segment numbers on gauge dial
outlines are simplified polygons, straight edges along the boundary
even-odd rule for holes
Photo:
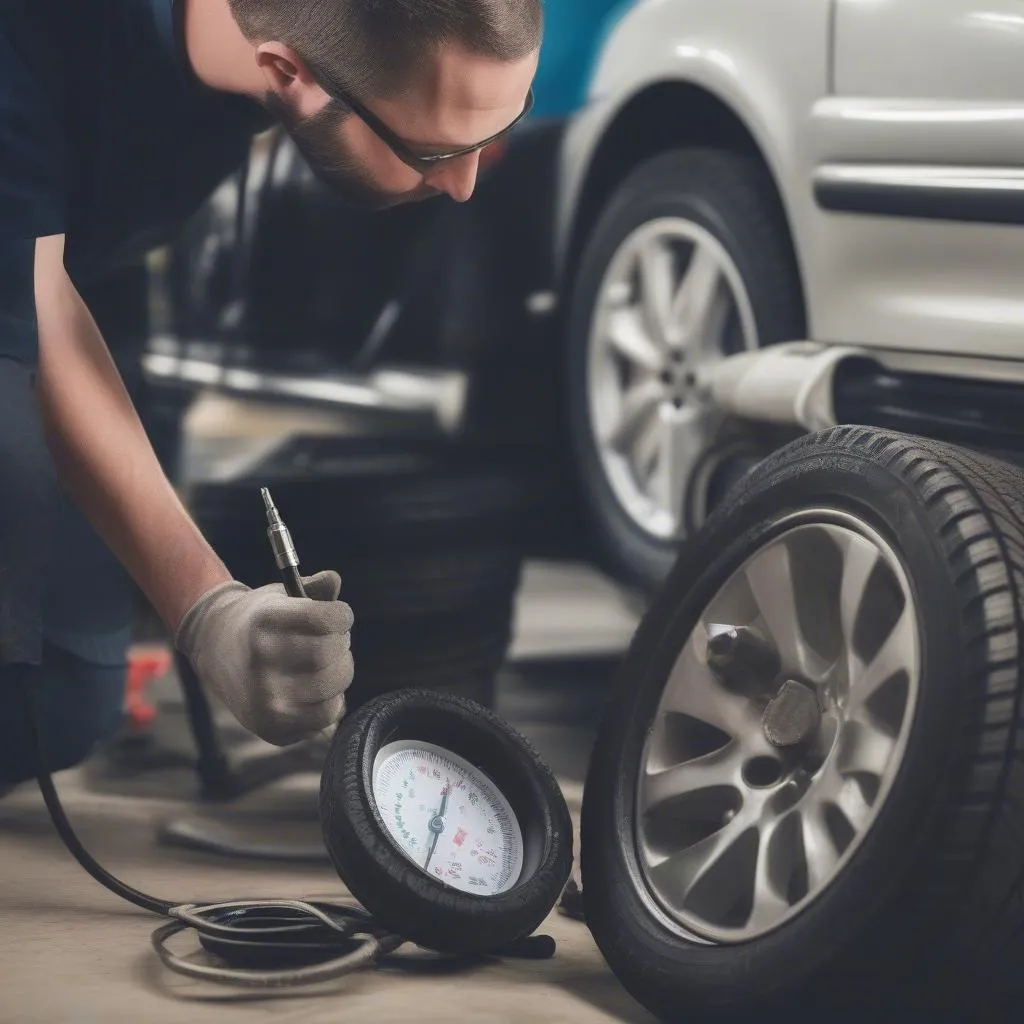
[[[373,773],[373,794],[388,833],[401,852],[427,874],[461,891],[488,896],[506,891],[517,882],[523,865],[523,842],[520,826],[508,801],[485,774],[454,753],[427,742],[407,740],[388,744],[376,755]]]

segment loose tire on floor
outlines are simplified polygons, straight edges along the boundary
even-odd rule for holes
[[[751,1019],[750,1013],[956,1007],[961,1001],[993,1011],[1018,991],[1024,961],[1024,736],[1021,734],[1024,471],[943,443],[852,426],[802,438],[767,459],[688,545],[636,635],[609,705],[586,779],[580,839],[586,919],[606,960],[633,996],[663,1020]],[[764,749],[752,680],[826,679],[810,686],[830,715],[829,694],[837,689],[836,738],[817,773],[795,784],[788,768],[752,781],[749,761],[728,778],[710,773],[718,753],[688,764],[702,715],[740,740],[732,751]],[[762,675],[716,676],[706,666],[708,639],[730,609],[782,652]],[[753,858],[750,906],[778,925],[761,932],[720,896]],[[700,878],[711,874],[707,851],[728,849],[732,876],[718,875],[718,905],[707,890],[699,899]],[[849,816],[845,863],[835,810],[805,823],[828,791]],[[666,807],[649,780],[674,767],[678,803]],[[803,887],[779,871],[804,857]],[[747,830],[744,807],[769,807]],[[719,818],[713,797],[727,795],[733,807]],[[882,739],[893,721],[901,729],[887,749]]]

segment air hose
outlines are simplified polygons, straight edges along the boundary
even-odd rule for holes
[[[50,773],[37,722],[34,697],[34,669],[26,669],[17,682],[27,735],[36,753],[36,779],[55,829],[69,852],[94,879],[117,896],[149,912],[172,919],[153,931],[151,943],[162,963],[170,969],[196,979],[260,989],[276,989],[335,980],[375,961],[401,967],[401,959],[386,959],[407,941],[380,928],[363,908],[329,900],[237,900],[214,903],[180,903],[151,896],[124,883],[101,866],[83,846],[68,821]],[[202,949],[228,966],[193,962],[177,956],[167,948],[168,939],[190,928],[196,932]],[[529,936],[505,950],[493,951],[491,955],[538,959],[552,956],[555,943],[547,936]]]

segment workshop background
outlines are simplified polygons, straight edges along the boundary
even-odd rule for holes
[[[268,485],[291,530],[306,573],[333,566],[360,621],[354,645],[359,670],[348,708],[385,689],[422,686],[472,697],[494,708],[529,736],[558,777],[575,817],[602,692],[635,627],[638,610],[602,573],[574,556],[572,512],[559,512],[549,466],[532,465],[531,439],[508,437],[509,415],[479,396],[480,432],[462,414],[473,368],[492,359],[498,339],[480,327],[505,319],[488,295],[496,287],[521,320],[532,260],[550,234],[550,195],[565,116],[580,103],[605,17],[613,3],[552,3],[533,121],[514,143],[507,171],[493,169],[468,213],[441,205],[368,217],[343,208],[313,179],[287,138],[275,132],[255,140],[250,162],[215,193],[174,244],[96,284],[85,294],[166,469],[212,543],[239,577],[254,586],[277,579],[258,487]],[[281,751],[247,735],[213,699],[182,687],[195,684],[140,595],[137,639],[131,651],[122,728],[80,768],[57,775],[58,789],[75,831],[100,863],[133,886],[186,901],[225,898],[241,889],[258,896],[346,895],[323,848],[316,797],[324,749],[312,743]],[[13,1024],[111,1022],[249,1019],[255,1010],[234,993],[210,992],[147,963],[152,920],[102,889],[75,864],[57,838],[34,785],[23,785],[0,801],[0,898],[6,928],[0,943],[0,1020]],[[556,961],[478,968],[461,979],[458,1011],[472,1020],[648,1020],[607,971],[583,924],[565,917],[551,928],[560,945]],[[385,975],[351,979],[322,1002],[269,1003],[271,1019],[335,1020],[339,1012],[395,1021],[450,1014],[450,980]],[[509,248],[510,275],[480,283],[478,253],[483,230]],[[545,387],[523,363],[504,400],[535,405]],[[565,535],[568,519],[569,555],[547,551]],[[302,266],[285,253],[301,237]]]
[[[26,784],[0,799],[0,1024],[273,1020],[645,1022],[726,990],[742,1008],[777,988],[795,1020],[816,962],[830,965],[829,1007],[894,989],[905,955],[920,979],[980,949],[993,977],[1021,956],[1021,708],[1024,310],[1020,300],[1024,10],[1019,0],[551,0],[532,116],[485,154],[476,196],[464,206],[441,200],[367,216],[342,206],[312,174],[284,132],[270,130],[170,242],[85,293],[167,472],[202,530],[238,578],[254,586],[278,580],[259,489],[267,486],[293,535],[305,574],[335,568],[355,615],[350,712],[378,694],[412,686],[462,695],[494,709],[528,737],[557,776],[577,827],[596,736],[604,723],[592,827],[611,852],[593,859],[608,880],[600,949],[571,896],[543,925],[559,944],[550,961],[493,961],[456,975],[366,969],[316,991],[264,999],[195,982],[162,970],[148,943],[155,923],[96,885],[62,848],[35,787]],[[323,738],[280,750],[252,739],[196,681],[140,596],[120,731],[56,782],[74,828],[98,861],[137,888],[177,900],[345,894],[322,844],[317,802]],[[617,934],[644,927],[615,901],[635,883],[653,924],[678,942],[654,972]],[[678,951],[693,937],[787,951],[773,961],[738,955],[716,973]],[[794,795],[771,820],[740,813],[786,787]],[[649,800],[629,830],[614,818],[619,800]],[[860,679],[876,705],[857,719],[846,700]],[[636,871],[612,863],[618,844],[635,846]],[[806,532],[772,548],[771,538],[796,518]],[[732,743],[757,752],[739,767],[722,754]],[[886,888],[895,864],[916,884]],[[936,959],[944,935],[954,944],[952,961]],[[737,551],[750,559],[723,583]],[[814,796],[829,771],[836,791]]]

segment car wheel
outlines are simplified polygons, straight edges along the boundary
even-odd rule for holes
[[[688,545],[634,639],[594,749],[582,808],[581,865],[586,919],[606,960],[632,995],[663,1020],[742,1019],[771,1010],[847,1010],[856,1005],[956,1006],[960,996],[994,1001],[1019,978],[1024,926],[1024,737],[1021,733],[1024,472],[944,444],[858,426],[811,435],[772,454],[707,522],[699,544]]]
[[[771,183],[754,158],[740,153],[694,149],[661,154],[636,169],[615,192],[585,246],[574,288],[568,326],[570,433],[585,504],[593,523],[600,562],[619,581],[650,591],[669,572],[682,539],[705,519],[716,474],[735,460],[749,460],[750,442],[737,444],[712,403],[706,375],[716,362],[731,354],[803,335],[801,290],[787,232]]]

